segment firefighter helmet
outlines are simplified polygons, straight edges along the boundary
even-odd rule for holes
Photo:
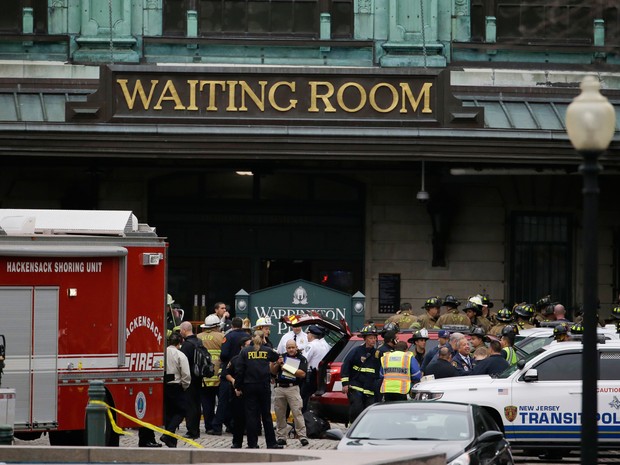
[[[556,340],[559,336],[568,334],[568,330],[567,325],[563,324],[558,324],[560,325],[555,326],[553,330],[553,335]]]
[[[482,339],[483,341],[486,337],[486,333],[484,329],[484,328],[478,326],[474,326],[470,333],[471,336],[476,336]]]
[[[578,323],[576,324],[574,324],[570,329],[570,333],[573,334],[583,334],[584,332],[584,328],[582,324]]]
[[[611,314],[615,319],[619,319],[620,321],[620,306],[617,306],[612,309]]]
[[[381,334],[384,335],[389,331],[393,331],[394,333],[398,333],[400,330],[399,324],[396,322],[389,322],[385,323],[382,329]]]
[[[204,324],[200,325],[202,329],[203,328],[212,328],[216,327],[220,325],[220,320],[216,314],[209,314],[205,319]]]
[[[471,301],[467,301],[462,309],[462,311],[466,312],[469,310],[471,310],[475,312],[476,316],[481,316],[482,314],[482,308],[475,303]]]
[[[497,314],[496,317],[498,321],[506,323],[513,321],[513,313],[511,309],[506,307],[500,309]]]
[[[448,307],[455,308],[457,308],[461,303],[455,297],[451,295],[447,295],[443,301],[443,304]]]
[[[434,307],[441,307],[442,305],[442,299],[436,296],[430,298],[426,300],[425,304],[420,308],[425,309],[426,309]]]
[[[485,306],[485,305],[489,308],[493,308],[493,302],[490,301],[490,298],[488,294],[483,294],[485,295],[481,295],[481,297],[482,305]]]
[[[507,337],[514,338],[519,333],[518,326],[516,325],[508,325],[503,328],[501,332],[501,336],[505,336]]]
[[[535,305],[536,309],[536,310],[540,311],[551,304],[551,297],[550,295],[546,295],[538,300]]]
[[[417,340],[427,340],[429,339],[428,332],[426,329],[421,329],[414,332],[411,338],[407,339],[409,343],[412,343]]]
[[[521,303],[523,304],[518,304],[514,309],[514,313],[520,317],[528,319],[532,317],[534,313],[534,309],[531,305],[526,303]]]
[[[360,335],[364,337],[370,335],[376,335],[378,334],[376,326],[374,324],[370,324],[365,326],[360,330]]]
[[[168,305],[168,306],[172,305],[175,301],[171,295],[169,294],[167,294],[167,298],[166,305]]]

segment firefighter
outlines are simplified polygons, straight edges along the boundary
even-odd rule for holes
[[[413,354],[420,367],[423,362],[426,352],[426,343],[429,338],[428,335],[428,331],[425,329],[420,329],[413,334],[411,338],[409,338],[407,342],[411,344]]]
[[[412,353],[407,350],[407,344],[403,341],[398,341],[395,346],[395,350],[384,354],[381,359],[380,375],[382,379],[380,391],[384,397],[385,401],[391,401],[406,400],[411,388],[412,384],[419,381],[421,377],[421,373],[418,363]]]
[[[482,316],[482,307],[481,303],[477,303],[481,300],[477,298],[478,302],[470,300],[467,301],[462,310],[464,311],[470,321],[470,327],[476,326],[477,327],[481,327],[486,333],[491,329],[491,325],[490,321]]]
[[[350,351],[343,362],[341,371],[342,391],[349,398],[349,420],[351,424],[365,408],[374,403],[380,395],[380,359],[379,352],[375,347],[377,340],[377,331],[375,325],[366,325],[359,333],[364,339],[364,344],[356,347]]]
[[[258,429],[261,419],[263,426],[266,444],[268,449],[283,449],[282,445],[277,444],[271,414],[271,363],[279,361],[280,357],[277,352],[265,344],[264,333],[258,329],[252,338],[252,345],[240,351],[234,387],[236,395],[243,395],[245,399],[246,423],[248,448],[253,449],[258,448]]]
[[[488,294],[482,294],[480,296],[482,304],[482,316],[488,319],[491,323],[493,325],[497,324],[497,313],[491,310],[494,305],[490,298]]]
[[[566,324],[560,324],[556,326],[555,326],[553,330],[553,336],[555,341],[558,342],[562,342],[567,341],[569,340],[568,333],[568,328]]]
[[[432,297],[427,299],[425,303],[422,307],[426,312],[425,314],[418,318],[419,328],[422,329],[432,329],[437,328],[437,321],[439,317],[442,304],[442,300],[438,297]]]
[[[397,323],[400,327],[405,328],[409,328],[413,323],[417,321],[417,317],[413,313],[412,306],[409,302],[405,302],[401,304],[400,309],[397,314],[387,319],[385,323]],[[368,326],[373,323],[370,323],[365,326]]]
[[[471,322],[467,316],[460,313],[458,307],[461,303],[455,297],[451,295],[447,295],[445,299],[443,299],[443,306],[448,307],[448,312],[440,316],[437,322],[437,327],[442,327],[446,325],[461,325],[469,327],[471,326]]]
[[[486,347],[485,343],[487,340],[486,331],[481,327],[475,326],[477,327],[472,327],[472,330],[470,334],[472,349],[473,352],[480,347]]]
[[[394,349],[397,342],[397,335],[400,330],[398,323],[389,322],[384,325],[381,334],[383,339],[383,343],[378,349],[382,357],[386,352],[394,351]]]
[[[550,295],[546,295],[537,301],[534,306],[534,314],[531,321],[535,326],[540,326],[540,323],[547,321],[549,321],[548,317],[549,313],[545,310],[550,306],[552,306],[551,297]],[[550,314],[554,313],[551,310]]]
[[[525,303],[516,304],[513,310],[516,320],[516,325],[519,330],[527,329],[535,327],[531,322],[531,320],[534,315],[534,310],[531,304]]]
[[[270,317],[262,317],[257,319],[256,324],[251,328],[255,332],[260,330],[264,335],[265,345],[273,349],[273,344],[269,338],[272,324]]]
[[[221,330],[221,325],[220,320],[216,314],[206,316],[204,324],[200,326],[205,330],[196,336],[202,341],[204,346],[208,349],[215,367],[215,373],[213,377],[203,379],[203,385],[201,389],[201,404],[206,433],[210,435],[222,435],[222,424],[214,426],[216,400],[220,386],[221,362],[220,357],[224,336]],[[225,408],[228,410],[228,405],[222,405],[217,408]]]
[[[498,311],[496,316],[497,324],[492,327],[488,334],[496,336],[501,336],[501,332],[504,327],[513,322],[513,313],[511,309],[506,306]]]

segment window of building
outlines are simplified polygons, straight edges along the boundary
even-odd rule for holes
[[[22,33],[23,17],[23,8],[32,8],[34,19],[34,33],[47,33],[47,0],[2,0],[2,14],[0,14],[0,33],[13,33],[17,34]]]
[[[510,298],[512,302],[524,302],[534,303],[542,296],[550,294],[554,300],[561,302],[568,308],[572,302],[571,281],[573,271],[572,258],[572,232],[570,216],[561,214],[555,215],[518,213],[513,215],[511,239],[511,261]]]
[[[184,35],[186,31],[186,13],[193,8],[197,9],[199,20],[199,35],[204,37],[213,36],[244,37],[296,37],[319,38],[321,13],[329,13],[331,17],[331,30],[332,38],[353,38],[353,0],[198,0],[194,2],[187,0],[164,0],[164,35]]]
[[[484,41],[485,33],[485,16],[494,16],[496,19],[498,43],[532,43],[589,45],[593,44],[593,25],[595,19],[605,19],[606,37],[606,45],[618,43],[619,34],[618,30],[619,8],[616,0],[471,0],[471,25],[472,41]]]

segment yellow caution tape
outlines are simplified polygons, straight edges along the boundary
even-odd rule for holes
[[[204,448],[201,444],[151,424],[140,420],[121,411],[113,407],[102,401],[94,400],[90,400],[88,403],[98,405],[103,405],[107,408],[107,412],[112,428],[117,434],[128,435],[132,435],[132,433],[127,432],[120,428],[115,422],[111,410],[136,423],[141,426],[166,435],[173,437],[178,440],[184,441],[194,447],[199,448]]]

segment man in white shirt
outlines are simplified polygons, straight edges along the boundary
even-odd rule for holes
[[[308,371],[305,382],[302,386],[301,391],[303,402],[303,409],[304,413],[308,407],[308,402],[311,396],[317,389],[317,372],[319,364],[330,349],[329,344],[325,343],[322,339],[324,335],[322,328],[316,325],[312,325],[308,329],[307,335],[308,339],[308,344],[305,349],[304,354],[308,362]]]
[[[303,353],[304,350],[308,343],[308,339],[307,334],[303,332],[301,327],[293,327],[291,330],[283,335],[278,345],[277,350],[278,354],[284,354],[286,351],[286,343],[291,340],[295,342],[299,351]]]
[[[174,433],[186,415],[185,404],[186,391],[191,382],[191,377],[188,359],[184,353],[179,350],[183,338],[177,333],[172,333],[169,339],[169,344],[166,350],[166,373],[164,377],[165,425],[166,430]],[[171,436],[166,435],[162,435],[161,441],[169,447],[174,448],[177,446],[177,439]]]

